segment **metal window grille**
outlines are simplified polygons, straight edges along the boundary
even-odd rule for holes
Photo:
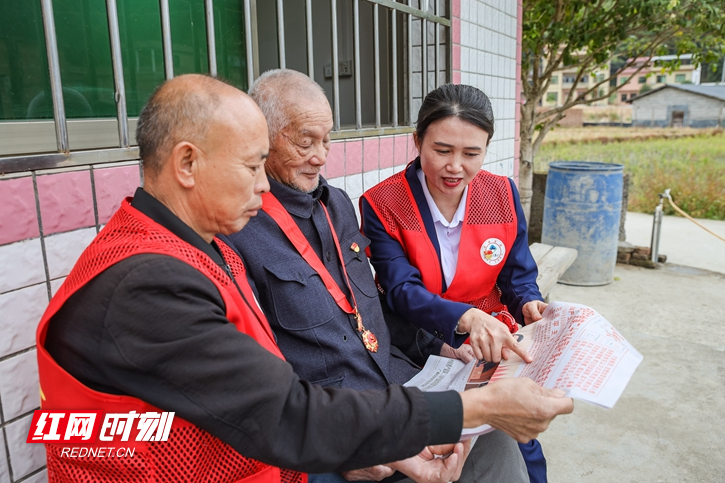
[[[305,69],[307,74],[319,82],[320,70],[327,58],[316,59],[314,33],[329,27],[331,80],[330,100],[334,118],[333,139],[412,132],[415,116],[425,94],[451,79],[451,25],[449,0],[326,0],[330,18],[329,25],[325,26],[315,23],[312,0],[276,0],[276,35],[278,67],[290,67],[285,33],[290,27],[291,18],[285,18],[285,9],[295,2],[304,4]],[[118,145],[104,149],[74,150],[70,144],[59,59],[52,0],[40,0],[49,72],[57,152],[31,155],[17,154],[0,157],[0,173],[96,164],[138,159],[138,149],[131,144],[127,111],[117,5],[117,0],[106,0],[118,130]],[[256,0],[243,0],[244,13],[248,86],[260,73],[260,38],[256,14],[261,3]],[[352,13],[352,75],[349,71],[350,63],[344,64],[347,76],[352,78],[354,101],[351,109],[341,102],[340,44],[350,32],[341,28],[341,10]],[[165,79],[174,77],[169,0],[159,0]],[[204,2],[209,75],[217,76],[217,69],[213,0],[199,0]],[[361,52],[361,7],[372,8],[372,57],[369,51]],[[371,69],[373,73],[373,121],[365,121],[363,114],[364,107],[369,110],[369,102],[363,106],[362,73]],[[342,123],[343,118],[355,119],[350,123]],[[363,61],[363,53],[373,61]],[[316,9],[324,2],[314,2]],[[294,18],[295,25],[299,25],[299,18]]]

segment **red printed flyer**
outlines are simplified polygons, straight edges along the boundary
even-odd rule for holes
[[[457,360],[431,356],[422,371],[405,384],[426,391],[463,390],[485,385],[507,377],[529,377],[542,387],[563,389],[570,397],[611,409],[621,395],[642,359],[642,355],[603,317],[591,308],[574,303],[552,302],[546,309],[541,320],[518,331],[514,336],[533,358],[533,362],[527,364],[512,352],[508,361],[502,361],[498,366],[484,361],[473,361],[467,364]],[[463,430],[464,438],[482,434],[491,430],[491,426],[485,425],[481,427]]]

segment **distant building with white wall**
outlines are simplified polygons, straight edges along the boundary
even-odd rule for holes
[[[640,59],[617,76],[616,83],[622,86],[612,97],[612,104],[623,104],[652,89],[658,88],[668,84],[700,84],[700,66],[693,65],[693,54],[685,54],[680,56],[680,65],[671,71],[663,67],[664,62],[676,60],[676,55],[659,56],[653,57],[649,63],[637,73],[637,69],[648,60],[644,58]]]
[[[725,126],[725,86],[685,85],[665,85],[647,92],[629,101],[632,105],[632,126],[649,127],[691,127],[695,128]]]

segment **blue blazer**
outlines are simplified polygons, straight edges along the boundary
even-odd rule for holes
[[[420,272],[409,263],[402,246],[396,240],[389,236],[375,212],[365,199],[361,198],[362,231],[370,240],[371,262],[376,272],[378,282],[385,291],[387,303],[393,312],[417,325],[455,347],[460,346],[467,336],[456,336],[454,330],[459,319],[473,305],[447,300],[428,291],[422,282]],[[528,246],[526,220],[521,207],[518,192],[512,180],[510,180],[518,222],[516,239],[496,282],[502,292],[502,300],[518,323],[523,325],[522,306],[531,300],[543,300],[536,283],[538,269]],[[433,221],[423,190],[416,173],[421,166],[418,158],[407,167],[405,175],[424,223],[427,234],[435,247],[440,264],[440,249]],[[447,290],[443,279],[442,294]]]

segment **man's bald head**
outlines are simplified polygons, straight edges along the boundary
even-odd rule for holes
[[[221,108],[225,100],[231,97],[247,97],[243,92],[221,81],[205,75],[189,74],[176,77],[164,83],[156,89],[140,114],[137,126],[136,136],[144,169],[148,175],[155,176],[160,173],[165,160],[175,145],[183,141],[187,141],[202,146],[211,126],[225,115]]]
[[[249,90],[249,94],[261,109],[268,123],[270,144],[273,145],[279,132],[289,124],[290,117],[299,109],[304,109],[306,105],[310,103],[329,107],[329,103],[321,86],[305,74],[289,69],[278,69],[265,72],[252,85]]]
[[[212,78],[199,75],[185,75],[166,82],[155,92],[141,113],[137,135],[146,174],[144,189],[164,205],[182,221],[209,243],[217,233],[230,234],[241,230],[262,206],[261,194],[270,189],[265,172],[265,163],[269,150],[267,127],[263,114],[251,98],[240,90]]]

